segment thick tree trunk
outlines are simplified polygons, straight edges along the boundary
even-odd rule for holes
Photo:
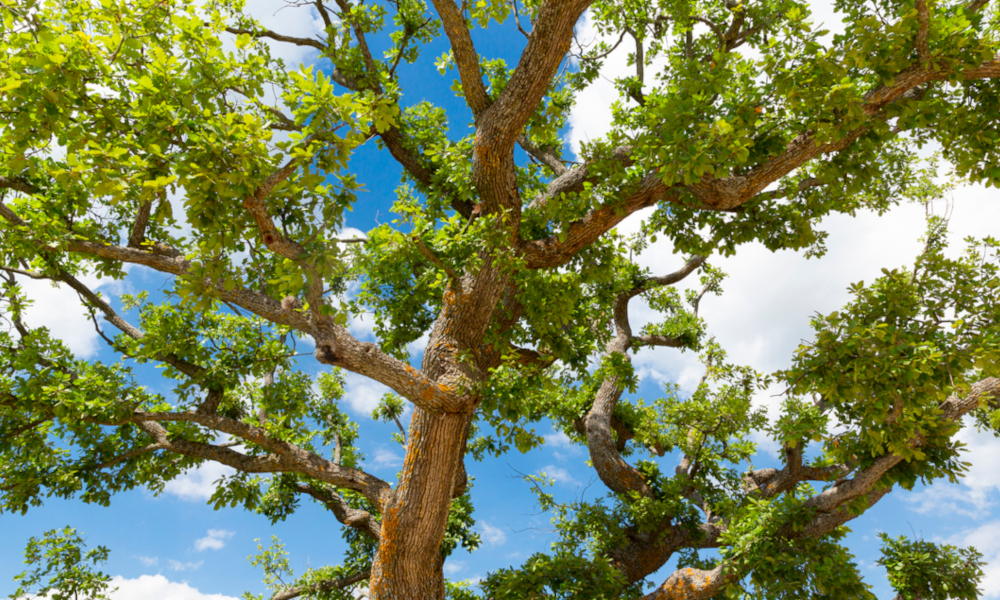
[[[415,407],[410,426],[406,456],[398,488],[383,513],[379,550],[370,579],[370,600],[442,600],[444,596],[443,561],[440,551],[456,480],[463,459],[466,434],[472,415],[460,414],[433,415]]]

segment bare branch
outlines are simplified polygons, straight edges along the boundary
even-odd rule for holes
[[[0,188],[7,189],[12,189],[27,194],[39,193],[39,189],[24,178],[14,177],[0,176]]]
[[[255,30],[250,30],[233,27],[225,27],[227,32],[237,35],[245,34],[255,38],[267,38],[300,46],[311,47],[323,51],[327,49],[326,45],[316,40],[309,38],[305,38],[283,35],[265,28],[259,28]]]
[[[517,141],[520,146],[530,155],[540,162],[548,166],[558,177],[568,171],[562,160],[554,153],[540,148],[531,142],[524,134],[518,136]]]
[[[36,280],[48,280],[49,278],[39,273],[16,268],[12,267],[4,266],[0,265],[0,270],[20,275]]]
[[[676,348],[683,347],[685,343],[684,339],[659,335],[644,335],[642,336],[634,336],[632,342],[633,346],[653,346],[672,347]]]
[[[649,278],[641,284],[641,291],[646,291],[652,288],[675,284],[686,278],[705,262],[706,257],[695,255],[687,261],[681,268],[674,272],[667,275]]]
[[[437,267],[445,272],[454,283],[459,283],[461,279],[460,275],[450,266],[443,262],[424,242],[418,235],[414,234],[411,238],[414,242],[419,252],[429,261]]]

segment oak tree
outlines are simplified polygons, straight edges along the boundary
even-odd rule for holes
[[[284,519],[309,497],[341,521],[349,549],[343,562],[276,585],[273,598],[345,598],[360,583],[374,600],[467,597],[473,592],[445,584],[442,561],[458,545],[476,546],[465,463],[538,446],[531,424],[547,418],[585,450],[606,492],[595,500],[560,504],[539,484],[539,503],[554,515],[560,535],[552,550],[490,574],[480,587],[487,598],[872,597],[842,541],[848,523],[894,489],[960,476],[963,468],[955,435],[965,414],[1000,431],[1000,242],[970,239],[959,258],[946,252],[946,223],[933,218],[916,263],[854,288],[844,309],[814,319],[815,336],[798,350],[788,370],[768,376],[729,362],[697,312],[704,295],[719,292],[722,274],[709,264],[756,241],[773,250],[823,251],[822,217],[929,199],[941,191],[916,149],[935,146],[963,180],[1000,185],[1000,4],[986,0],[837,0],[845,29],[831,36],[811,20],[809,4],[796,0],[393,0],[297,2],[303,17],[322,20],[321,36],[293,37],[248,17],[240,0],[5,0],[0,5],[0,274],[0,509],[25,512],[51,496],[107,505],[116,492],[142,486],[155,490],[188,469],[209,460],[234,468],[212,500]],[[391,388],[376,415],[391,421],[412,405],[403,468],[393,486],[363,470],[355,425],[339,405],[346,371]],[[973,597],[980,572],[975,552],[886,538],[885,561],[902,598]],[[104,334],[112,360],[79,360],[50,331],[25,324],[25,278],[55,281],[76,291]],[[597,79],[610,52],[628,50],[630,70],[617,74],[612,131],[571,156],[561,139],[574,98]],[[389,218],[362,237],[344,239],[345,210],[372,201],[355,171],[360,152],[390,155],[403,169]],[[633,352],[700,352],[706,375],[691,395],[670,386],[653,402],[634,399]],[[121,280],[139,265],[163,274],[165,290],[111,300],[84,285],[83,273]],[[467,111],[449,111],[408,94],[402,74],[410,70],[452,85]],[[290,347],[293,336],[312,338],[324,373],[313,382]],[[786,389],[780,414],[766,418],[750,400],[767,381]],[[669,240],[677,255],[660,257],[663,273],[642,268],[634,258],[656,238]],[[763,430],[782,446],[775,468],[755,467],[754,433]],[[272,43],[315,49],[316,65],[295,67],[272,57]],[[487,36],[502,36],[521,50],[515,65],[476,51]],[[587,10],[605,40],[588,46],[574,39],[574,29]],[[347,324],[364,311],[374,317],[376,343],[354,338]],[[628,306],[641,300],[660,313],[660,321],[633,328]],[[636,236],[618,235],[617,224],[646,207],[653,209]],[[273,583],[284,562],[277,546],[258,558]],[[158,365],[170,391],[153,392],[147,363]],[[657,582],[647,579],[675,557],[678,569]],[[428,340],[418,362],[408,348],[424,335]],[[974,581],[941,589],[945,577]],[[426,51],[440,42],[450,49],[440,57]],[[676,284],[701,277],[687,294]]]

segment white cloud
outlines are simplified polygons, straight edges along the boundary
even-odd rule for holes
[[[191,571],[199,569],[204,563],[203,561],[196,562],[183,562],[171,559],[168,562],[168,566],[171,570],[180,572],[185,571]]]
[[[443,570],[447,575],[451,576],[461,571],[465,568],[465,563],[461,561],[447,561],[443,566]]]
[[[958,514],[977,519],[984,518],[996,504],[996,500],[1000,497],[1000,471],[997,467],[1000,462],[1000,440],[990,433],[978,431],[967,419],[966,425],[959,433],[957,437],[966,446],[961,458],[969,464],[969,469],[958,485],[940,481],[918,492],[904,496],[905,500],[913,505],[915,511],[922,514]]]
[[[703,298],[699,311],[711,333],[727,352],[731,362],[748,365],[766,373],[789,367],[793,352],[802,341],[812,339],[811,316],[836,311],[849,300],[848,285],[860,281],[870,283],[881,275],[881,268],[910,267],[921,248],[920,237],[924,234],[925,207],[906,203],[881,216],[866,211],[853,218],[846,215],[830,215],[819,227],[829,233],[826,255],[811,260],[794,251],[771,252],[759,244],[747,244],[733,257],[710,257],[710,262],[730,275],[722,282],[723,295]],[[955,192],[954,213],[950,223],[952,246],[950,253],[957,254],[964,246],[965,236],[981,237],[995,233],[995,223],[1000,222],[1000,206],[982,186],[968,186]],[[695,353],[655,348],[640,350],[632,360],[640,377],[659,383],[676,382],[690,392],[704,370]],[[661,238],[636,259],[658,275],[673,271],[683,265],[683,257],[673,254],[671,243]],[[630,308],[633,330],[659,317],[638,297]],[[636,232],[649,210],[629,217],[618,229],[624,233]],[[772,390],[758,394],[757,403],[768,407],[771,414],[781,400]],[[694,274],[680,285],[696,288],[698,281]]]
[[[157,565],[159,561],[158,557],[136,556],[136,558],[141,562],[147,567],[149,567]]]
[[[31,328],[46,327],[54,338],[61,339],[78,358],[93,358],[99,350],[100,339],[94,325],[79,299],[77,293],[65,284],[54,285],[46,281],[28,279],[19,277],[18,280],[26,297],[33,301],[24,314],[24,323]],[[105,297],[119,295],[121,283],[108,279],[101,279],[91,275],[78,276],[80,282],[93,291],[102,291]],[[109,326],[100,318],[97,322],[109,333],[118,333],[115,328]]]
[[[238,600],[233,597],[220,594],[205,594],[185,583],[172,582],[162,575],[143,575],[134,579],[126,579],[120,576],[113,577],[111,585],[118,588],[111,596],[112,600]]]
[[[1000,598],[1000,520],[995,520],[983,524],[974,529],[968,530],[947,540],[950,543],[962,547],[973,546],[983,554],[983,559],[987,564],[984,568],[984,578],[981,585],[982,598]]]
[[[358,374],[347,372],[345,376],[345,389],[344,400],[352,411],[360,415],[370,416],[379,403],[382,396],[391,391],[388,387]]]
[[[399,454],[391,450],[381,446],[375,453],[373,460],[373,465],[378,468],[395,468],[401,466],[403,463],[403,457]]]
[[[554,448],[567,449],[576,447],[567,435],[561,431],[553,431],[555,432],[542,436],[546,445]]]
[[[206,536],[195,541],[195,550],[200,552],[208,549],[219,550],[225,546],[225,541],[233,536],[236,532],[222,529],[209,529]]]
[[[482,528],[482,536],[488,545],[493,546],[503,545],[507,539],[506,533],[502,529],[493,526],[485,522],[481,522],[480,524]]]
[[[347,328],[351,335],[362,341],[374,341],[376,337],[374,327],[375,327],[374,316],[370,313],[353,314],[348,322]]]
[[[194,501],[204,501],[209,499],[215,491],[217,481],[224,476],[234,474],[235,470],[230,467],[213,462],[205,462],[197,467],[166,483],[164,487],[165,493],[176,496],[183,500]]]
[[[562,431],[554,431],[553,433],[543,436],[545,445],[551,448],[553,452],[553,456],[560,461],[565,461],[572,457],[581,455],[584,451],[581,447],[573,443],[571,439]]]
[[[429,332],[426,332],[415,340],[407,345],[407,351],[411,357],[417,357],[423,354],[429,341]]]
[[[264,23],[275,31],[287,36],[317,38],[323,33],[324,26],[317,12],[310,7],[303,10],[281,3],[275,3],[269,0],[248,0],[243,11]],[[290,67],[306,62],[312,62],[318,53],[316,49],[270,40],[265,40],[269,45],[272,56],[283,59]]]
[[[577,480],[564,468],[553,465],[548,465],[539,470],[557,483],[569,487],[580,487],[581,483]]]

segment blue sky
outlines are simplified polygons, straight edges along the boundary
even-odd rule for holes
[[[205,503],[224,468],[209,464],[174,481],[157,497],[142,489],[114,497],[109,509],[54,499],[25,515],[0,515],[0,596],[14,591],[13,576],[21,570],[21,552],[28,537],[68,524],[84,532],[89,543],[111,547],[111,559],[105,571],[116,576],[120,590],[115,600],[223,600],[246,591],[263,592],[260,575],[245,559],[256,551],[256,538],[266,541],[274,534],[284,542],[296,571],[339,562],[343,548],[336,519],[307,502],[288,521],[272,526],[263,517],[235,509],[215,511]],[[769,372],[787,366],[793,349],[809,335],[809,316],[836,309],[847,300],[846,288],[851,282],[872,280],[882,268],[912,264],[923,228],[923,206],[902,206],[884,216],[832,217],[824,223],[830,234],[827,255],[810,261],[793,252],[770,253],[761,247],[747,246],[738,256],[715,262],[730,274],[723,296],[706,299],[701,310],[711,330],[733,360]],[[960,435],[969,447],[970,474],[961,485],[894,493],[853,523],[848,543],[860,561],[863,574],[881,598],[893,596],[878,566],[878,531],[978,547],[989,562],[983,597],[1000,597],[1000,440],[966,427]],[[529,453],[468,464],[482,548],[471,555],[458,550],[445,565],[452,579],[474,579],[500,567],[520,564],[530,553],[546,550],[555,537],[547,514],[540,513],[520,474],[545,472],[556,481],[553,489],[559,499],[593,498],[606,492],[593,471],[585,465],[586,454],[544,423],[535,429],[546,437],[546,445]],[[26,282],[36,304],[28,318],[29,325],[49,327],[79,355],[98,359],[109,358],[71,291]],[[360,444],[372,473],[391,481],[402,462],[402,448],[389,437],[396,427],[373,421],[368,416],[385,388],[356,376],[349,376],[344,406],[360,425]],[[362,231],[388,219],[400,168],[372,145],[358,153],[351,165],[366,188],[346,224]],[[441,76],[429,64],[448,49],[440,39],[426,50],[419,71],[403,76],[404,102],[432,101],[449,109],[454,134],[461,135],[470,115],[450,90],[454,72]],[[634,362],[643,380],[638,395],[653,398],[666,382],[675,381],[690,390],[702,372],[695,356],[668,349],[640,351]],[[996,234],[1000,208],[996,192],[969,186],[954,192],[953,238]],[[570,149],[607,131],[614,91],[603,79],[579,97],[565,135]],[[318,25],[308,11],[287,9],[274,14],[265,0],[254,0],[247,7],[273,29],[291,35],[315,34]],[[513,65],[524,40],[510,25],[475,40],[483,56],[502,56]],[[123,283],[88,281],[110,296],[162,286],[162,278],[139,267]],[[682,262],[666,241],[655,243],[638,259],[656,272],[672,271]],[[312,61],[313,54],[277,45],[274,50],[291,64]],[[611,57],[604,74],[609,79],[625,67],[624,54]],[[359,317],[350,324],[357,337],[371,339],[370,323]],[[817,17],[835,30],[838,19],[822,6],[817,6]],[[758,395],[759,405],[777,407],[774,389]],[[647,306],[634,309],[634,326],[653,316]],[[635,231],[644,215],[639,214],[622,223],[621,231]],[[589,19],[578,25],[582,40],[595,37]],[[776,449],[762,438],[760,464]],[[314,375],[320,365],[305,359],[301,367]],[[418,364],[423,346],[416,342],[412,359]],[[671,469],[677,458],[668,456],[662,462]]]

